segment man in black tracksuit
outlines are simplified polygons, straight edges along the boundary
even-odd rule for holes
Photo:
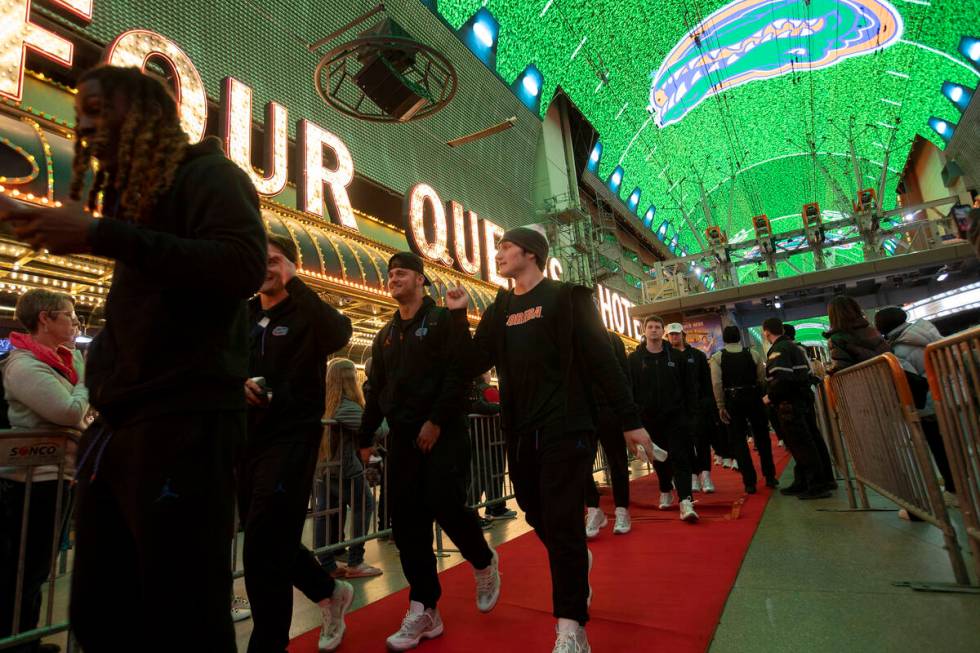
[[[763,336],[771,345],[766,363],[767,387],[766,401],[771,405],[780,424],[781,434],[797,465],[796,478],[791,486],[782,491],[783,494],[795,494],[801,499],[817,499],[831,496],[830,480],[824,476],[815,440],[821,436],[811,431],[807,417],[813,397],[809,387],[810,368],[803,350],[785,336],[782,321],[777,318],[769,318],[763,322]]]
[[[325,395],[326,358],[348,342],[352,333],[351,321],[325,302],[296,275],[297,249],[290,237],[269,234],[267,277],[257,296],[249,302],[250,342],[249,375],[245,388],[246,401],[250,404],[248,442],[238,467],[239,514],[244,527],[244,552],[245,582],[252,607],[253,626],[248,653],[284,652],[288,643],[292,611],[293,585],[320,606],[323,623],[319,645],[322,652],[336,650],[344,634],[343,616],[353,597],[351,585],[333,579],[300,542],[321,438]]]
[[[478,608],[485,613],[493,608],[499,595],[497,556],[484,539],[476,511],[466,506],[470,459],[465,409],[467,392],[473,375],[465,373],[458,359],[459,348],[468,333],[468,325],[455,326],[447,309],[438,307],[424,292],[424,287],[430,285],[419,257],[409,252],[395,253],[388,263],[388,289],[399,304],[399,309],[375,337],[372,347],[372,364],[360,437],[362,460],[370,455],[374,433],[385,417],[390,429],[388,439],[388,495],[394,540],[399,550],[403,570],[410,587],[410,607],[399,631],[387,639],[391,650],[413,649],[421,639],[440,635],[444,628],[437,607],[441,592],[432,545],[434,519],[476,570]]]
[[[711,443],[718,443],[720,427],[711,389],[711,379],[707,356],[700,350],[688,344],[681,323],[673,323],[666,326],[667,338],[673,348],[681,353],[694,375],[695,379],[696,395],[693,399],[695,409],[693,437],[693,448],[691,464],[693,474],[692,485],[694,491],[702,490],[708,494],[716,491],[710,476],[711,466]]]
[[[669,452],[670,461],[654,463],[661,493],[660,508],[665,509],[673,503],[672,482],[676,487],[680,503],[680,516],[682,520],[693,523],[699,519],[693,508],[691,458],[693,451],[691,431],[696,416],[698,391],[696,374],[681,352],[674,349],[663,339],[664,323],[659,316],[648,316],[644,323],[645,339],[629,357],[634,400],[639,408],[641,421],[654,436],[655,443]]]
[[[241,387],[247,373],[246,301],[262,283],[266,253],[257,195],[246,174],[224,156],[212,140],[189,146],[172,96],[157,79],[132,68],[102,66],[82,75],[76,97],[76,171],[89,171],[93,156],[98,162],[104,217],[98,219],[73,202],[62,207],[18,211],[14,228],[22,241],[58,254],[89,253],[115,261],[105,309],[106,325],[90,346],[86,382],[100,418],[86,432],[79,446],[77,519],[70,613],[73,632],[86,651],[141,650],[151,653],[192,649],[234,653],[235,642],[229,607],[231,580],[230,552],[234,512],[233,457],[245,438],[245,403]],[[130,173],[148,168],[144,150],[125,138],[152,143],[152,175]],[[136,112],[147,105],[157,109],[152,120]],[[78,176],[75,197],[90,181]],[[7,208],[0,202],[0,219],[8,219]]]
[[[494,303],[486,309],[468,349],[469,372],[474,375],[496,366],[501,391],[502,425],[508,449],[508,465],[518,504],[548,550],[553,590],[554,614],[558,620],[556,650],[589,650],[584,626],[588,619],[589,586],[588,582],[589,556],[582,521],[587,479],[594,455],[592,441],[595,424],[595,410],[590,388],[594,378],[607,390],[607,397],[622,422],[627,442],[635,450],[639,444],[647,454],[655,454],[652,442],[640,426],[625,377],[616,361],[589,289],[546,279],[543,275],[549,247],[546,237],[531,228],[515,228],[502,235],[495,260],[499,274],[515,281],[514,291],[500,290]],[[460,287],[447,293],[447,303],[462,330],[468,298]]]

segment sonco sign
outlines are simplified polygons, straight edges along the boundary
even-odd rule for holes
[[[33,466],[47,464],[57,464],[62,461],[64,452],[64,443],[56,440],[25,439],[11,439],[3,441],[0,447],[0,465],[11,466]]]

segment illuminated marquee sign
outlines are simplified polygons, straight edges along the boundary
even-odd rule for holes
[[[290,162],[297,168],[297,209],[320,217],[326,217],[349,229],[358,230],[347,189],[354,177],[353,157],[341,138],[307,119],[298,120],[296,134],[296,161],[288,161],[288,110],[273,100],[265,105],[265,158],[261,172],[252,165],[252,88],[236,78],[226,77],[222,85],[219,129],[229,158],[247,173],[260,195],[275,196],[285,190]],[[498,275],[495,262],[496,242],[504,230],[454,201],[444,204],[433,187],[418,183],[406,193],[405,214],[408,240],[412,249],[427,258],[505,287],[509,282]],[[193,144],[204,138],[207,121],[207,98],[205,86],[192,60],[174,41],[150,30],[132,29],[117,36],[105,51],[103,60],[112,65],[145,68],[152,61],[169,71],[184,130]],[[0,43],[0,94],[18,102],[22,99],[26,51],[36,52],[70,69],[74,63],[73,42],[31,22],[32,0],[4,0],[0,5],[3,39]],[[85,22],[91,21],[94,0],[47,0]],[[549,275],[560,275],[561,265],[556,261],[549,263]],[[426,234],[427,215],[431,225],[432,241]]]
[[[606,288],[598,283],[596,289],[598,300],[600,316],[607,329],[638,341],[643,334],[643,324],[639,319],[633,318],[630,314],[630,310],[635,304],[615,291]]]

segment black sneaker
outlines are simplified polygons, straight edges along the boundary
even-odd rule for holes
[[[749,485],[745,487],[745,492],[748,494],[756,494],[757,490],[755,485]]]
[[[769,478],[767,478],[765,482],[766,487],[773,488],[779,487],[779,483],[777,479],[773,477]]]
[[[833,496],[833,492],[828,489],[816,488],[815,489],[806,491],[797,495],[797,498],[801,500],[810,500],[828,498]]]
[[[780,494],[789,496],[798,495],[807,492],[807,486],[794,483],[787,487],[780,490]]]

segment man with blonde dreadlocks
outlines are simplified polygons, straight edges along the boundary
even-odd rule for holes
[[[258,289],[265,277],[266,243],[256,192],[248,177],[211,142],[191,146],[181,128],[175,100],[160,82],[134,68],[103,67],[91,70],[80,78],[76,100],[76,151],[71,196],[80,200],[94,159],[99,169],[88,189],[86,202],[36,211],[0,204],[0,219],[9,220],[20,240],[55,253],[90,253],[116,260],[105,311],[106,325],[91,347],[86,381],[100,417],[85,434],[80,446],[76,544],[71,603],[71,627],[84,650],[94,652],[123,650],[235,652],[235,638],[228,607],[231,590],[230,552],[234,503],[233,462],[246,430],[243,390],[248,362],[246,299]],[[100,200],[103,219],[91,215]]]

